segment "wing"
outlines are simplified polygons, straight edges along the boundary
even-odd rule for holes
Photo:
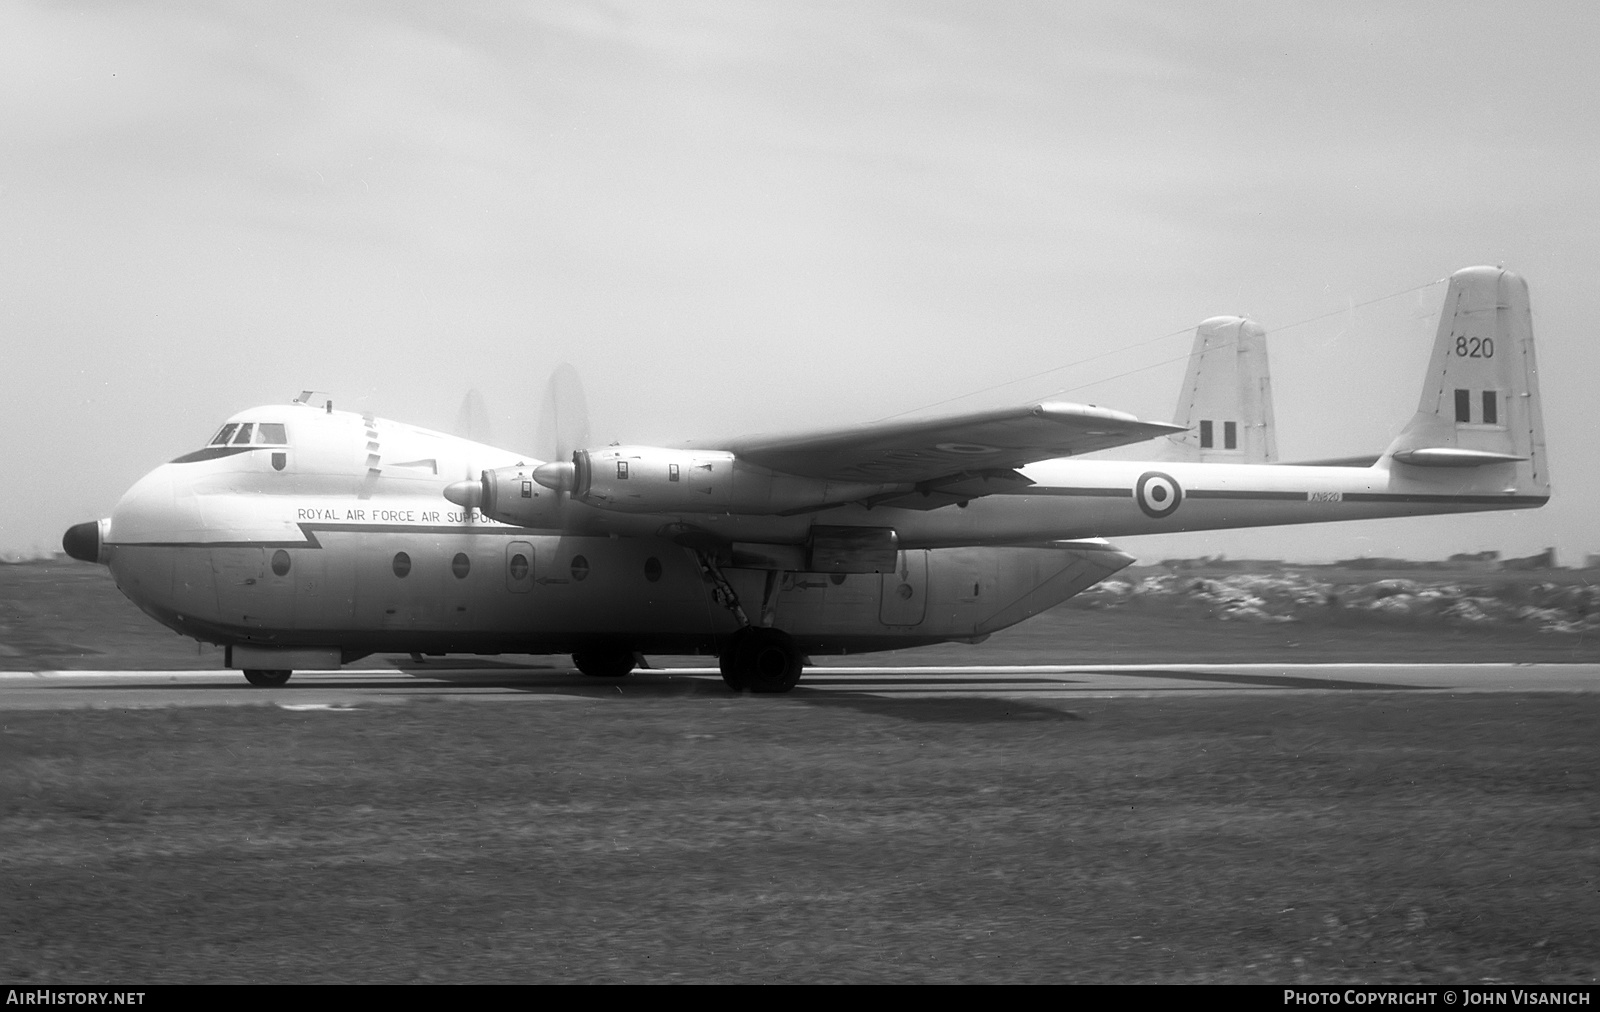
[[[788,435],[743,437],[721,445],[742,460],[790,474],[831,481],[917,484],[931,508],[1029,482],[1011,469],[1036,461],[1074,455],[1136,442],[1183,430],[1183,426],[1140,421],[1132,415],[1095,406],[1066,403],[1046,403],[954,416],[883,423],[844,429]]]

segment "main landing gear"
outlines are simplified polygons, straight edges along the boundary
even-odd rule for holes
[[[757,693],[781,693],[791,691],[800,680],[805,658],[788,634],[774,628],[746,626],[734,633],[724,646],[720,658],[720,670],[727,685],[736,691],[749,691]]]
[[[713,600],[728,610],[742,626],[723,643],[720,655],[720,670],[725,683],[734,690],[762,693],[784,693],[794,688],[802,675],[805,658],[789,635],[767,624],[752,625],[734,587],[727,579],[716,559],[708,551],[696,550],[695,555],[703,575],[711,587]],[[776,571],[767,571],[760,615],[763,624],[773,620],[782,574]]]
[[[289,681],[292,674],[292,670],[279,670],[245,669],[242,674],[251,685],[259,687],[281,687]]]

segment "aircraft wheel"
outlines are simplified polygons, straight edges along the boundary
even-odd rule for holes
[[[777,629],[753,627],[746,630],[730,644],[728,660],[724,665],[724,679],[733,687],[759,693],[784,693],[794,688],[799,681],[803,670],[803,656],[789,635]],[[727,672],[730,667],[736,679],[730,679]]]
[[[277,670],[245,669],[242,674],[251,685],[259,687],[279,687],[284,685],[289,681],[292,674],[292,670]]]
[[[620,678],[628,675],[635,668],[635,657],[633,652],[613,649],[601,649],[575,652],[572,656],[574,665],[585,675],[600,678]]]
[[[735,632],[723,649],[719,657],[719,668],[723,679],[729,688],[737,692],[745,691],[749,686],[738,661],[740,647],[751,630],[747,626]]]

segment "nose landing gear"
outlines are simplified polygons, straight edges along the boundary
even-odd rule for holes
[[[244,669],[243,673],[246,679],[251,685],[259,687],[281,687],[288,682],[292,674],[292,670],[278,670]]]
[[[572,654],[573,663],[584,675],[600,678],[621,678],[633,671],[636,665],[636,657],[634,651],[615,648],[602,648],[580,651]]]
[[[748,626],[739,630],[729,638],[720,656],[720,669],[725,682],[734,690],[758,693],[784,693],[794,688],[800,679],[804,664],[804,657],[790,636],[778,629]]]

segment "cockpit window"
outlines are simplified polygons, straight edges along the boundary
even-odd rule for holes
[[[271,446],[276,447],[287,447],[288,443],[285,423],[243,423],[231,422],[223,424],[205,448],[176,458],[172,463],[187,463],[196,461],[211,460],[248,452],[255,447]],[[271,458],[276,470],[282,470],[286,454],[274,453]]]

